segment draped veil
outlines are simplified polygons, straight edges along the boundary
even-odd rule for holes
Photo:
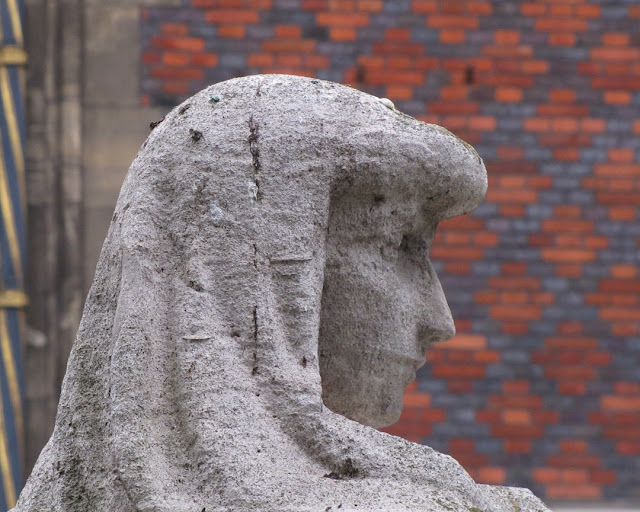
[[[403,170],[389,165],[426,165],[426,181],[443,194],[439,207],[443,217],[470,211],[484,195],[486,176],[479,176],[469,195],[450,202],[443,191],[453,174],[481,161],[470,147],[441,128],[419,122],[392,109],[377,98],[337,84],[287,76],[254,76],[215,84],[175,108],[152,132],[127,173],[103,249],[65,376],[55,430],[40,457],[15,510],[84,511],[88,510],[206,512],[221,510],[351,510],[547,510],[528,491],[477,485],[451,457],[358,424],[328,410],[323,404],[317,354],[326,233],[333,198],[345,194],[367,194],[373,184],[404,187]]]

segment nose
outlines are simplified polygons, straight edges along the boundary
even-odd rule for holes
[[[436,273],[430,267],[430,278],[425,290],[423,290],[424,303],[423,310],[420,314],[419,327],[419,338],[425,350],[432,344],[450,340],[456,334],[453,318],[442,287]]]

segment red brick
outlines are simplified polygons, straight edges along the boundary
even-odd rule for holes
[[[360,56],[358,60],[359,64],[363,66],[374,68],[383,68],[385,63],[385,58],[378,56]]]
[[[524,203],[529,204],[537,202],[538,198],[537,192],[533,190],[523,189],[518,190],[516,189],[489,189],[486,196],[487,201],[501,203]]]
[[[516,30],[496,30],[494,33],[494,40],[496,44],[511,45],[517,45],[520,41],[520,33]]]
[[[550,120],[543,118],[529,118],[524,120],[524,127],[525,131],[540,132],[547,132],[550,128]]]
[[[273,55],[269,54],[253,54],[248,56],[248,67],[265,67],[274,65],[275,59]]]
[[[301,6],[303,10],[308,11],[324,11],[328,9],[328,0],[302,0]]]
[[[615,264],[610,267],[610,272],[613,277],[619,279],[631,279],[636,278],[638,274],[638,270],[636,265],[628,264]],[[635,217],[635,208],[633,208],[634,214]]]
[[[486,371],[486,367],[483,365],[473,365],[469,364],[461,365],[440,364],[432,366],[432,373],[435,378],[453,378],[457,377],[464,378],[481,378],[485,377]]]
[[[465,114],[469,115],[476,114],[479,110],[479,106],[477,103],[467,102],[447,102],[441,101],[439,102],[429,104],[429,109],[431,113],[440,114]]]
[[[445,344],[438,345],[435,349],[452,350],[468,350],[472,351],[485,349],[487,345],[487,340],[484,335],[463,333],[459,333],[453,338]]]
[[[360,12],[381,12],[383,8],[383,0],[357,0],[356,9]]]
[[[191,64],[198,67],[213,67],[217,66],[218,62],[218,55],[214,53],[208,53],[204,52],[202,53],[195,53],[191,54]]]
[[[335,27],[331,27],[329,34],[331,40],[338,41],[356,41],[356,31],[353,27],[340,26]]]
[[[431,398],[430,394],[426,393],[405,393],[403,400],[404,405],[408,407],[422,407],[426,408],[431,406]]]
[[[162,33],[166,35],[180,36],[184,36],[189,33],[189,29],[188,25],[184,24],[172,23],[162,23]]]
[[[184,37],[166,37],[154,36],[151,41],[151,46],[159,48],[168,49],[190,51],[202,51],[204,48],[204,41],[202,38]]]
[[[576,395],[574,396],[584,395],[586,392],[586,386],[584,382],[578,381],[560,381],[558,384],[558,390],[560,394],[569,395]]]
[[[162,56],[163,63],[168,66],[187,66],[191,62],[190,55],[186,53],[165,52]]]
[[[604,91],[604,100],[606,104],[630,104],[632,99],[632,94],[628,91]]]
[[[282,53],[303,54],[314,53],[317,42],[309,40],[281,39],[281,40],[263,41],[263,50],[267,53]]]
[[[537,111],[540,116],[557,116],[561,117],[565,116],[570,117],[587,115],[589,111],[589,107],[585,105],[563,104],[556,104],[538,105]]]
[[[524,150],[522,147],[512,146],[499,146],[497,149],[498,158],[501,160],[520,160],[524,158]]]
[[[572,379],[581,380],[579,379],[585,380],[592,379],[595,374],[595,370],[593,368],[580,366],[559,366],[555,367],[545,367],[545,377],[550,378],[572,380]]]
[[[587,30],[589,24],[584,20],[580,19],[542,18],[536,19],[535,28],[536,31],[548,31],[571,32],[579,32]]]
[[[445,262],[445,272],[454,275],[467,275],[471,274],[471,266],[469,262],[452,261],[454,262]]]
[[[550,102],[555,103],[573,103],[575,100],[575,91],[571,89],[563,89],[557,88],[559,89],[552,89],[549,94]]]
[[[466,395],[473,392],[473,381],[469,379],[461,379],[463,380],[455,379],[447,379],[447,391],[451,393],[458,394],[464,394]]]
[[[380,55],[401,55],[420,56],[423,52],[423,46],[419,43],[414,43],[406,41],[382,41],[373,44],[373,53]]]
[[[602,490],[601,486],[590,484],[580,484],[582,485],[561,483],[562,484],[551,484],[546,487],[547,495],[550,499],[574,499],[587,500],[600,499],[602,496]]]
[[[604,132],[606,128],[606,124],[605,120],[601,119],[582,119],[580,122],[581,127],[581,131],[593,133],[600,133]]]
[[[601,405],[602,409],[612,411],[629,411],[640,412],[640,397],[636,396],[628,396],[611,395],[601,397]]]
[[[533,47],[526,45],[518,45],[510,46],[498,45],[496,46],[484,46],[482,49],[482,55],[489,57],[502,58],[525,59],[532,58],[534,54]],[[535,73],[539,71],[531,71],[532,67],[528,65],[530,70],[524,72],[531,72]],[[531,63],[536,61],[527,61]],[[514,65],[514,69],[518,67]],[[524,66],[522,68],[524,71]]]
[[[411,4],[411,8],[414,13],[425,14],[432,14],[438,11],[438,5],[436,0],[413,0]]]
[[[604,33],[602,36],[603,45],[608,46],[628,46],[630,41],[629,34],[625,33]]]
[[[581,440],[569,439],[559,440],[559,447],[561,451],[571,453],[587,453],[588,447],[586,441]]]
[[[502,419],[505,425],[530,425],[532,421],[531,420],[531,412],[527,410],[523,409],[510,409],[502,412]]]
[[[541,16],[545,14],[547,10],[547,6],[539,2],[525,2],[521,4],[521,13],[525,16]]]
[[[329,0],[328,11],[353,11],[355,8],[355,0]]]
[[[180,80],[165,80],[163,84],[163,89],[165,93],[173,95],[184,95],[188,94],[189,90],[189,85],[188,81]]]
[[[458,44],[463,43],[466,39],[466,32],[463,30],[456,30],[442,29],[440,32],[440,42],[446,44]]]
[[[226,38],[230,38],[241,39],[246,36],[246,26],[242,25],[230,25],[224,24],[219,27],[217,33],[219,37]]]
[[[520,305],[498,304],[489,308],[489,315],[493,318],[508,320],[539,320],[542,316],[542,309],[536,305]]]
[[[435,15],[427,17],[427,26],[434,28],[455,29],[477,29],[478,25],[478,20],[476,17],[466,16],[442,15]]]
[[[481,483],[488,484],[496,484],[498,485],[506,483],[506,472],[504,468],[498,467],[485,467],[479,469],[478,474],[477,480]]]
[[[629,456],[633,456],[640,455],[640,442],[628,441],[621,441],[616,444],[616,452],[623,455]]]
[[[541,287],[539,278],[531,276],[494,276],[489,279],[489,287],[493,289],[538,289]]]
[[[590,481],[596,484],[611,485],[615,484],[617,479],[617,475],[616,471],[610,470],[591,470],[590,475]]]
[[[558,205],[554,207],[554,216],[557,218],[572,218],[579,219],[582,215],[582,207],[575,205]]]
[[[576,35],[573,33],[556,32],[549,34],[549,43],[553,46],[565,46],[572,47],[576,45]]]
[[[496,423],[500,422],[500,414],[498,411],[484,410],[476,410],[476,421],[480,423]]]
[[[385,59],[386,64],[389,68],[402,69],[407,69],[412,67],[412,59],[409,57],[400,55],[398,56],[390,56]]]
[[[495,247],[498,243],[499,237],[497,233],[484,232],[482,233],[477,233],[474,237],[474,241],[476,245],[483,247]]]
[[[256,10],[230,10],[213,9],[205,12],[205,19],[208,23],[225,24],[254,24],[259,22],[259,12]]]
[[[550,455],[547,459],[548,465],[560,468],[593,468],[598,469],[600,466],[600,460],[598,456],[583,454],[571,454],[564,453],[560,454]]]
[[[595,353],[591,353],[586,355],[586,362],[591,365],[598,366],[605,366],[611,364],[612,358],[612,354],[608,352],[597,352]]]
[[[613,425],[605,425],[604,430],[604,436],[613,439],[623,441],[640,441],[640,426],[619,426],[615,424]]]
[[[545,347],[550,350],[564,350],[591,351],[597,349],[597,341],[595,338],[581,337],[555,336],[553,337],[549,337],[545,339]]]
[[[475,452],[475,441],[468,439],[461,439],[453,438],[449,440],[449,449],[453,451],[460,452]]]
[[[276,37],[281,38],[296,38],[296,39],[301,37],[301,27],[296,25],[275,25],[275,33]]]
[[[611,333],[615,336],[625,337],[628,336],[637,336],[640,332],[640,328],[636,322],[616,322],[611,325]]]
[[[519,218],[523,218],[526,212],[525,209],[525,205],[503,204],[499,205],[499,212],[500,216],[504,217]]]
[[[487,1],[472,1],[467,3],[467,12],[471,14],[475,14],[482,15],[486,16],[491,14],[493,6],[492,6],[491,2]]]
[[[485,364],[496,363],[501,360],[501,355],[499,351],[493,350],[481,350],[473,353],[473,359],[477,362]]]
[[[542,223],[542,231],[558,233],[558,232],[579,233],[591,233],[595,229],[593,221],[585,220],[577,220],[545,219]]]
[[[606,292],[625,292],[636,293],[640,292],[640,280],[633,280],[626,278],[621,279],[601,279],[599,283],[599,290]]]
[[[557,117],[559,118],[554,118],[551,122],[552,131],[560,132],[575,133],[578,129],[578,120],[571,118]]]
[[[142,55],[142,62],[145,64],[155,64],[160,63],[162,58],[162,54],[158,52],[145,51]]]
[[[369,25],[369,18],[368,14],[362,13],[345,13],[321,12],[317,14],[316,18],[318,25],[323,26],[352,27],[361,27]]]
[[[530,382],[525,380],[518,380],[514,381],[502,381],[502,387],[505,394],[528,394],[530,389]]]
[[[392,40],[398,40],[405,41],[411,39],[411,30],[407,28],[397,27],[390,27],[385,30],[385,39]]]
[[[570,17],[573,13],[573,9],[572,5],[562,4],[555,4],[550,6],[550,13],[552,17]]]
[[[203,79],[204,74],[202,69],[191,67],[156,67],[151,72],[151,76],[154,78],[168,79],[183,80],[199,80]]]
[[[309,55],[304,57],[304,63],[306,67],[314,69],[328,69],[330,65],[330,61],[327,56],[313,55]]]
[[[528,243],[533,247],[548,247],[554,244],[554,236],[543,233],[531,233],[528,238]]]
[[[546,468],[534,468],[532,472],[533,478],[535,482],[545,484],[557,483],[560,479],[560,469],[555,468],[544,467]]]
[[[601,10],[599,5],[589,4],[583,5],[576,5],[575,13],[580,17],[587,18],[598,18],[601,14]]]
[[[302,57],[297,55],[279,55],[276,60],[277,66],[288,67],[300,67],[302,63]]]
[[[603,48],[595,48],[591,49],[591,58],[595,60],[625,61],[634,61],[640,59],[640,51],[636,48],[614,47],[615,48],[608,47]]]
[[[431,254],[434,259],[446,259],[479,260],[483,259],[484,253],[483,248],[461,248],[442,246],[432,248]]]
[[[498,438],[513,438],[520,439],[526,443],[530,443],[529,439],[542,437],[544,433],[544,427],[541,425],[508,425],[496,424],[491,426],[491,436]],[[525,451],[519,453],[521,453],[530,451],[530,448]],[[507,446],[504,447],[508,450]]]
[[[565,469],[560,472],[560,480],[569,484],[584,484],[588,482],[589,478],[589,472],[584,469]]]
[[[471,117],[469,121],[469,125],[471,129],[481,131],[495,131],[497,124],[496,119],[491,116],[479,116],[475,117]]]

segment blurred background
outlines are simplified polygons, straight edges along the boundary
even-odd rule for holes
[[[0,174],[2,280],[0,284],[0,396],[4,413],[0,419],[0,499],[8,508],[52,431],[60,385],[96,263],[124,175],[153,123],[179,102],[211,83],[247,74],[286,73],[337,81],[394,101],[397,108],[427,122],[440,124],[475,146],[489,170],[487,201],[470,215],[443,222],[431,254],[456,321],[458,336],[428,352],[428,363],[407,390],[403,417],[387,431],[452,455],[480,482],[528,487],[558,508],[610,510],[618,504],[633,510],[640,500],[640,282],[638,275],[640,180],[640,2],[625,0],[0,0],[0,71],[2,170]]]

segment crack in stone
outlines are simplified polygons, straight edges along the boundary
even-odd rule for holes
[[[260,201],[262,197],[262,193],[260,187],[259,175],[261,168],[259,144],[259,126],[251,115],[248,122],[250,133],[248,140],[250,152],[252,157],[253,174],[253,178],[256,188],[256,200]]]

